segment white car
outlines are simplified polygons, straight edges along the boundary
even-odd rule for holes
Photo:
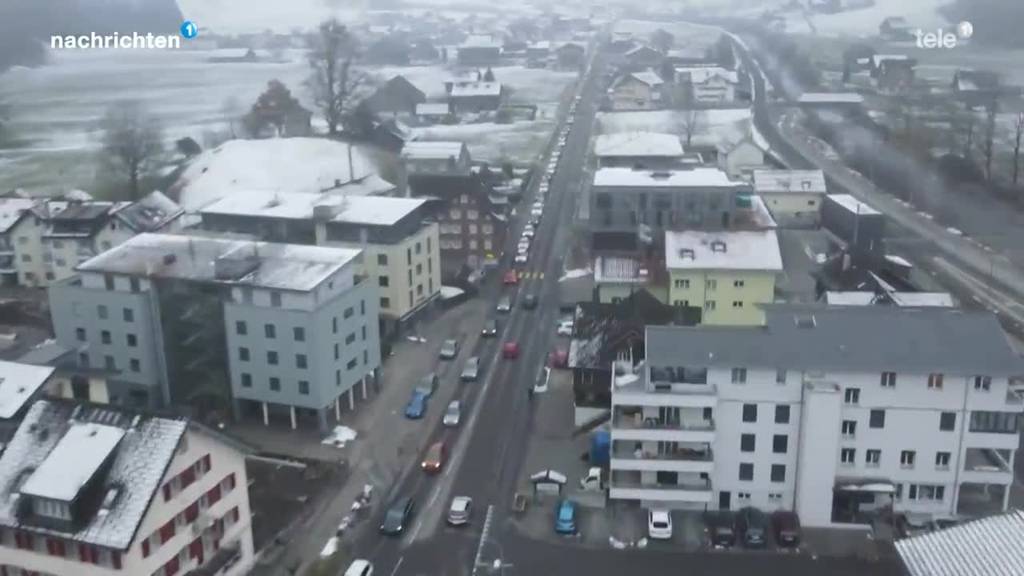
[[[533,391],[536,393],[543,393],[547,391],[550,376],[551,368],[545,365],[538,377],[538,381],[534,384]]]
[[[461,402],[458,400],[453,400],[448,405],[443,417],[443,425],[447,427],[455,427],[459,425],[461,418]],[[476,369],[474,368],[472,380],[475,380],[477,375]],[[464,370],[462,379],[465,379],[466,371]]]
[[[557,335],[562,336],[572,336],[573,326],[573,320],[563,320],[559,323],[556,331]]]
[[[549,182],[545,182],[547,181],[541,183],[537,191],[541,194],[546,194],[549,190]]]
[[[373,565],[368,560],[362,559],[355,559],[345,571],[344,576],[372,576],[373,572]]]
[[[528,262],[528,254],[524,253],[522,254],[517,254],[514,259],[515,264],[524,264]]]
[[[543,210],[540,208],[533,208],[531,211],[531,216],[539,217],[542,216]]]
[[[649,511],[648,531],[650,539],[667,540],[672,538],[672,522],[670,512],[666,510],[653,509]]]
[[[531,238],[535,235],[535,230],[533,226],[528,223],[524,228],[522,234],[524,237]]]

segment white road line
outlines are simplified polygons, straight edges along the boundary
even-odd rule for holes
[[[404,556],[403,556],[398,559],[398,560],[394,568],[391,573],[391,576],[395,576],[398,572],[399,569],[401,565],[404,560]]]
[[[488,540],[493,516],[494,506],[489,504],[484,522],[482,526],[480,538],[478,545],[477,551],[472,569],[472,575],[476,576],[477,572],[482,560],[483,555],[484,543]]]
[[[413,531],[410,534],[408,541],[410,543],[415,542],[416,539],[419,532],[422,527],[423,522],[421,517],[417,521]]]

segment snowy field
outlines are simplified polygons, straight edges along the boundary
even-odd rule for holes
[[[792,34],[814,34],[835,37],[856,37],[877,36],[881,22],[888,16],[903,16],[911,26],[928,30],[949,24],[938,12],[939,8],[948,3],[948,0],[877,0],[874,6],[832,14],[810,14],[806,16],[801,12],[793,11],[786,13],[786,32]]]
[[[619,112],[602,112],[597,115],[597,132],[603,134],[638,131],[645,131],[677,134],[685,141],[685,123],[688,115],[687,111],[671,110]],[[712,109],[701,111],[692,140],[694,145],[713,145],[726,141],[735,141],[749,132],[751,121],[751,113],[749,109]]]
[[[458,140],[465,141],[474,160],[484,160],[494,163],[510,160],[521,163],[527,163],[535,161],[549,139],[555,124],[555,104],[541,106],[536,120],[516,122],[511,124],[484,123],[459,125],[440,125],[427,127],[413,128],[413,134],[420,140]]]

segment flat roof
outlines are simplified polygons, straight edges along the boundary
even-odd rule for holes
[[[824,194],[827,190],[826,180],[822,170],[754,170],[753,175],[753,181],[754,191],[759,194],[766,193],[797,193]]]
[[[593,276],[595,282],[644,283],[649,279],[649,274],[640,274],[643,267],[641,262],[635,258],[620,256],[600,256],[595,259]]]
[[[14,417],[27,402],[51,376],[55,368],[48,366],[40,366],[15,362],[0,361],[0,418],[7,419]]]
[[[878,215],[882,213],[867,204],[860,201],[851,195],[847,194],[830,194],[827,197],[850,212],[862,215]]]
[[[777,236],[774,230],[740,231],[666,231],[665,236],[666,267],[671,270],[690,269],[710,269],[768,271],[782,271],[783,265]]]
[[[19,491],[23,494],[67,502],[75,500],[81,490],[108,459],[126,433],[122,428],[94,423],[74,423],[68,429],[39,466],[28,478]]]
[[[860,104],[864,102],[864,98],[860,94],[847,92],[840,93],[806,92],[797,98],[799,103],[848,104]]]
[[[331,218],[331,222],[387,226],[394,225],[428,201],[422,198],[400,198],[377,196],[353,196],[337,194],[289,193],[281,194],[271,191],[258,191],[234,193],[201,209],[199,213],[286,219],[312,220],[316,206],[326,206],[337,212]]]
[[[451,113],[450,105],[447,103],[440,103],[433,102],[429,103],[420,103],[416,105],[415,112],[418,115],[446,115]],[[403,149],[403,157],[404,155],[404,150],[412,144],[420,142],[408,142]]]
[[[636,170],[626,167],[611,167],[598,169],[594,175],[593,186],[610,187],[732,187],[743,186],[743,182],[731,180],[727,174],[719,168],[711,167],[696,167],[691,169],[655,171],[649,170]]]
[[[653,157],[666,158],[683,157],[684,151],[679,136],[673,134],[637,131],[598,135],[594,141],[594,154],[600,157],[616,156],[627,157]]]
[[[357,249],[273,243],[197,236],[145,233],[138,235],[76,267],[81,272],[107,273],[146,277],[168,278],[286,290],[310,291],[357,257],[361,251]],[[235,264],[246,272],[235,277],[217,277],[214,262],[218,261]]]
[[[402,149],[401,154],[402,158],[409,159],[446,160],[450,158],[457,159],[460,157],[465,144],[459,141],[412,141],[405,144]],[[444,104],[447,110],[448,104]]]

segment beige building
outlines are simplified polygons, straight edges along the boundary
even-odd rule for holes
[[[754,191],[763,199],[773,217],[780,227],[795,228],[812,228],[820,225],[820,214],[822,201],[827,192],[826,181],[822,170],[755,170],[753,174]]]

